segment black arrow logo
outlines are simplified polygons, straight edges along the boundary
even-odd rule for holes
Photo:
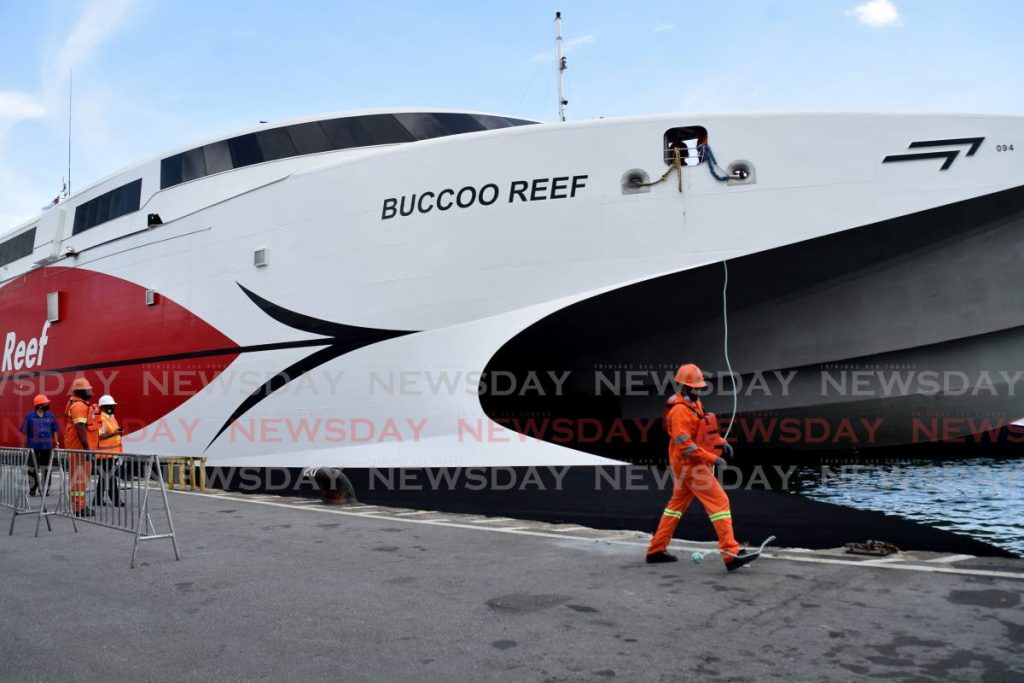
[[[944,171],[949,169],[958,156],[961,150],[953,150],[915,153],[910,154],[890,155],[885,157],[882,163],[942,158],[946,159],[940,169]],[[985,138],[980,136],[975,138],[967,138],[921,141],[916,141],[909,144],[908,149],[932,147],[946,147],[966,145],[970,146],[965,156],[973,156],[980,147]]]
[[[258,307],[271,318],[294,329],[321,336],[321,339],[305,340],[292,343],[293,347],[314,346],[324,346],[320,350],[295,363],[273,376],[246,398],[226,421],[208,445],[207,449],[238,419],[266,398],[295,379],[349,352],[380,342],[414,333],[416,331],[390,330],[360,327],[326,321],[286,309],[263,298],[238,283],[245,295]]]

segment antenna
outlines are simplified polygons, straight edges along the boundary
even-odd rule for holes
[[[73,85],[73,69],[69,73],[69,101],[68,124],[68,153],[67,176],[67,180],[65,197],[69,197],[71,193],[71,163],[72,141],[72,119]]]
[[[565,107],[568,103],[564,96],[564,72],[567,68],[566,58],[563,53],[563,41],[561,31],[561,13],[556,11],[555,20],[556,42],[556,57],[558,72],[558,88],[559,118],[561,122],[566,122]]]

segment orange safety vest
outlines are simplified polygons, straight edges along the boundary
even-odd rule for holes
[[[110,453],[121,453],[123,450],[121,441],[121,437],[118,433],[119,427],[115,417],[106,413],[101,410],[99,414],[101,425],[98,446],[99,451]],[[99,455],[98,458],[108,458],[113,457],[112,455]]]
[[[664,408],[663,425],[671,440],[669,448],[670,456],[684,457],[699,454],[700,459],[712,464],[720,452],[725,440],[721,435],[716,415],[705,411],[699,399],[695,402],[691,402],[677,393],[668,399]],[[683,430],[678,434],[672,434],[671,419],[674,411],[684,411]]]
[[[77,397],[72,396],[67,405],[65,413],[67,419],[65,427],[65,448],[73,450],[97,450],[98,442],[99,421],[96,417],[94,407]],[[84,444],[80,442],[76,426],[78,424],[86,424],[88,444]]]

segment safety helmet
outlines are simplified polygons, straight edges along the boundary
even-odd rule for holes
[[[72,391],[87,390],[92,392],[92,387],[88,380],[84,378],[78,378],[73,381],[72,386]]]
[[[103,395],[98,402],[98,407],[111,406],[116,406],[116,402],[111,395]]]
[[[46,395],[40,394],[35,397],[33,403],[34,407],[38,407],[41,405],[45,405],[50,404],[50,400]]]
[[[693,388],[705,388],[707,385],[702,372],[697,365],[691,363],[682,365],[678,370],[675,377],[675,381],[680,384]]]

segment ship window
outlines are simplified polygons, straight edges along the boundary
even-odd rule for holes
[[[170,187],[182,183],[181,170],[181,154],[166,158],[161,161],[161,188]]]
[[[285,127],[258,132],[256,135],[262,154],[263,160],[267,161],[292,157],[297,155],[295,147]]]
[[[227,141],[230,151],[234,168],[238,168],[263,162],[264,160],[261,148],[255,134],[249,134],[233,138]]]
[[[366,139],[370,141],[369,144],[392,144],[415,141],[415,139],[409,130],[398,121],[393,114],[360,117],[356,120],[362,127],[366,134]]]
[[[417,114],[399,114],[395,116],[410,132],[417,140],[429,139],[448,135],[450,133],[435,116],[430,114]]]
[[[287,129],[297,154],[311,154],[332,150],[331,142],[319,121],[290,126]]]
[[[666,131],[664,137],[664,160],[667,165],[672,165],[675,157],[675,150],[678,149],[684,165],[693,166],[700,164],[704,159],[704,146],[708,141],[706,128],[699,126],[673,128]]]
[[[233,166],[230,150],[227,142],[217,142],[212,144],[206,145],[202,148],[204,153],[206,173],[211,174],[231,170]]]
[[[77,234],[96,226],[119,217],[139,210],[141,199],[141,178],[103,194],[76,207],[75,212],[72,234]]]
[[[202,148],[197,148],[181,154],[182,176],[182,180],[186,181],[202,177],[206,175],[205,155]]]
[[[362,126],[358,124],[354,117],[350,119],[338,119],[322,122],[323,127],[332,143],[332,149],[346,149],[355,147],[368,146],[372,144],[372,140]]]
[[[0,267],[4,266],[33,253],[36,232],[36,228],[34,227],[29,230],[14,237],[0,243]]]
[[[377,145],[402,143],[458,134],[532,124],[537,122],[497,116],[454,113],[405,113],[401,114],[369,114],[279,127],[248,134],[200,147],[163,159],[161,163],[161,190],[210,174],[269,161],[322,152]],[[230,156],[230,167],[224,151],[226,147]]]

